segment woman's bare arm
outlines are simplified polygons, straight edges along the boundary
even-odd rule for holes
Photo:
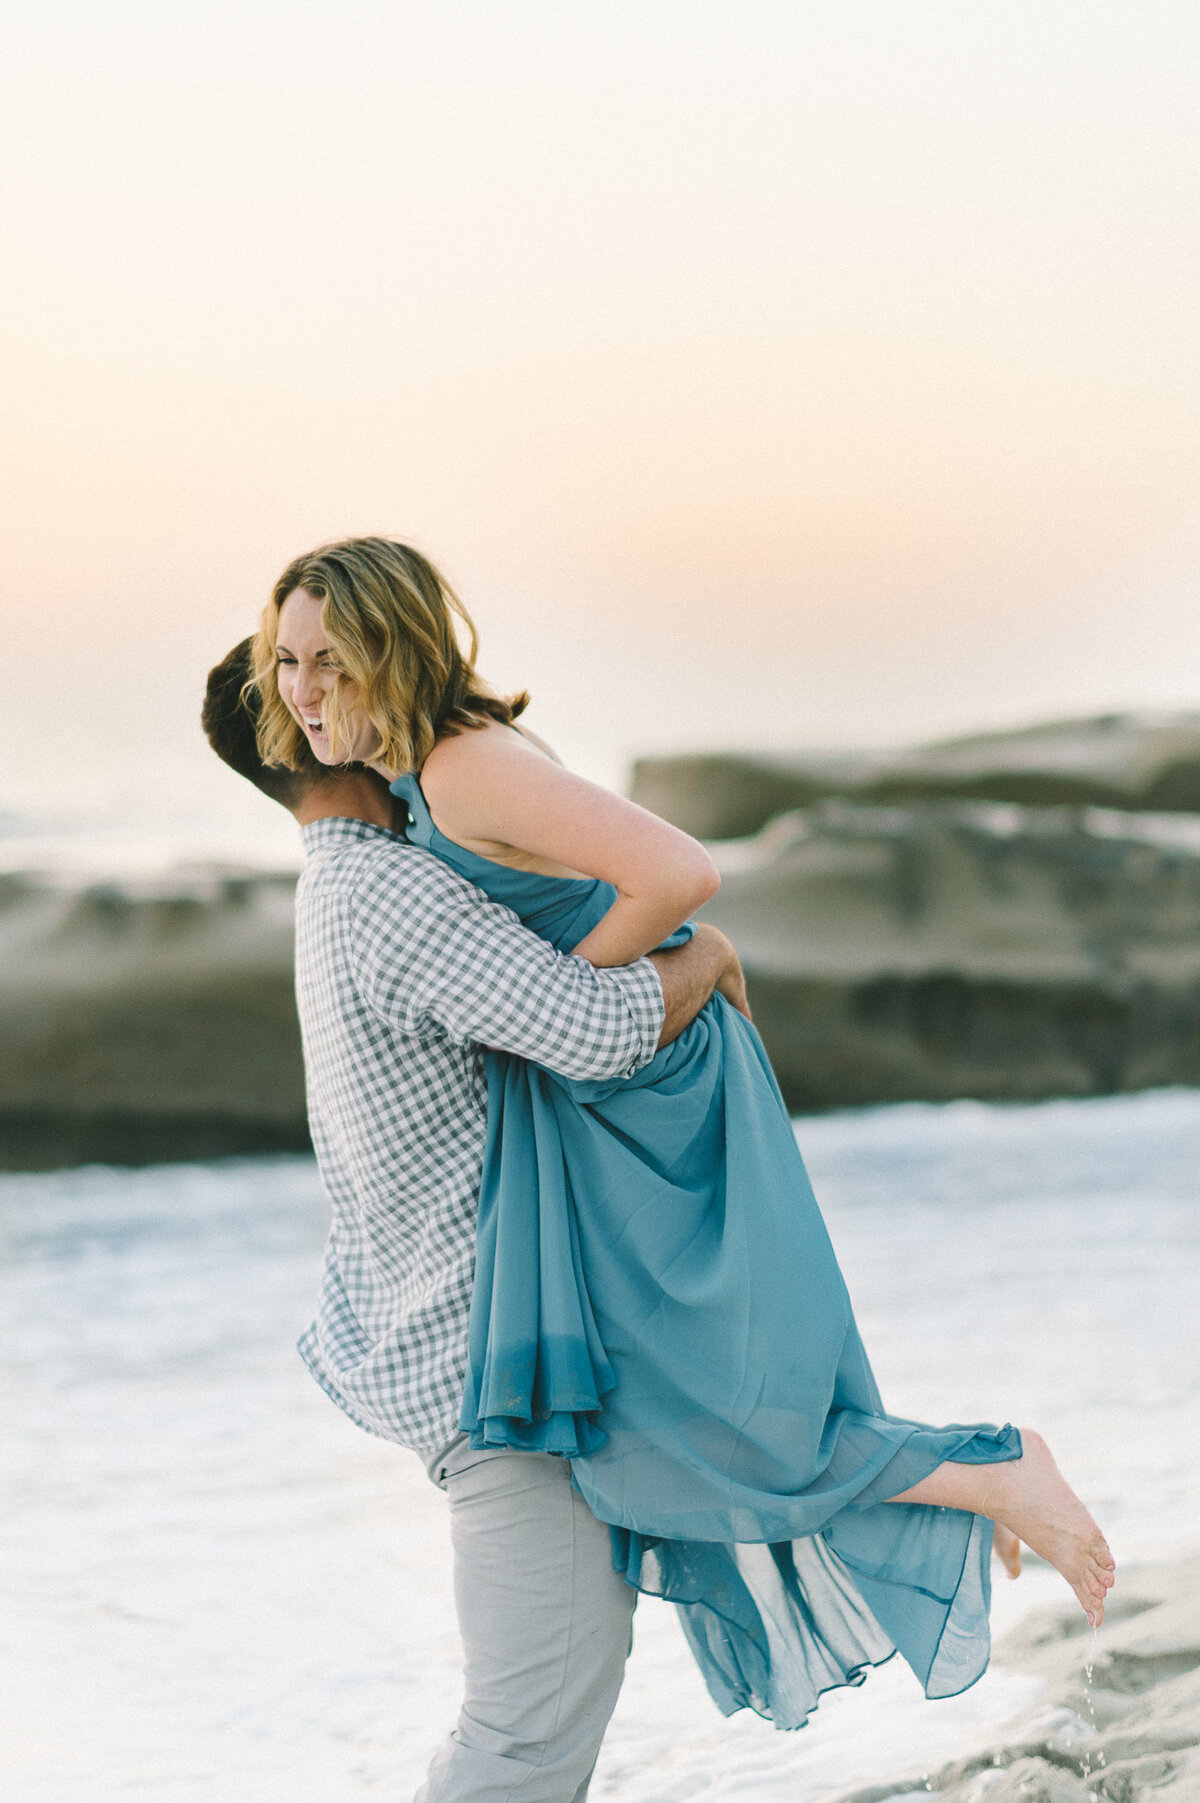
[[[642,808],[564,769],[510,728],[496,725],[447,737],[434,748],[422,772],[422,787],[436,825],[449,839],[496,861],[549,874],[580,874],[607,880],[619,891],[614,906],[574,950],[600,967],[622,966],[654,949],[719,887],[719,877],[710,857],[698,842]]]

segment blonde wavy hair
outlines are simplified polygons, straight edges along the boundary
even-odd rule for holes
[[[276,582],[251,647],[252,674],[245,687],[260,699],[256,738],[264,764],[297,770],[310,762],[305,735],[283,701],[277,682],[277,636],[280,610],[288,596],[299,588],[321,602],[321,622],[339,677],[322,705],[323,722],[336,755],[348,712],[344,684],[356,685],[350,706],[363,709],[379,736],[378,761],[394,772],[419,770],[440,736],[497,720],[509,725],[529,702],[526,691],[504,699],[491,691],[474,670],[479,641],[474,625],[454,591],[431,562],[408,545],[381,537],[361,537],[326,545],[293,561]]]

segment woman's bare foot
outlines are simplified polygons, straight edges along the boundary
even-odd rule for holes
[[[973,1511],[989,1518],[1030,1547],[1064,1576],[1094,1627],[1103,1620],[1105,1598],[1114,1581],[1115,1562],[1095,1521],[1060,1473],[1044,1440],[1035,1431],[1022,1429],[1023,1455],[1020,1459],[985,1465],[946,1463],[906,1491],[890,1500],[905,1503],[927,1503]]]
[[[999,1522],[995,1522],[993,1533],[993,1549],[1010,1579],[1015,1579],[1021,1575],[1021,1543],[1019,1537],[1009,1529]]]
[[[1073,1589],[1091,1624],[1098,1627],[1103,1618],[1105,1598],[1114,1581],[1115,1563],[1097,1524],[1061,1474],[1044,1439],[1034,1431],[1022,1429],[1023,1456],[1020,1460],[984,1467],[990,1481],[985,1491],[985,1513],[1058,1569]]]

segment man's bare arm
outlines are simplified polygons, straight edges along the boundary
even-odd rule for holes
[[[736,952],[727,937],[710,924],[700,923],[692,939],[683,945],[667,951],[650,953],[649,960],[655,967],[662,985],[665,1008],[664,1025],[658,1042],[660,1047],[670,1044],[694,1019],[716,990],[749,1019],[743,974]]]

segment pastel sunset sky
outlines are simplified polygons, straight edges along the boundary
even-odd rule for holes
[[[283,563],[324,538],[371,530],[407,538],[441,562],[477,618],[489,678],[535,691],[531,721],[586,773],[617,783],[632,753],[666,747],[880,744],[1075,711],[1198,704],[1200,697],[1200,10],[1193,1],[733,0],[336,0],[11,0],[1,32],[5,276],[0,304],[7,684],[0,809],[238,808],[250,804],[206,751],[194,721],[205,668],[246,630]]]

